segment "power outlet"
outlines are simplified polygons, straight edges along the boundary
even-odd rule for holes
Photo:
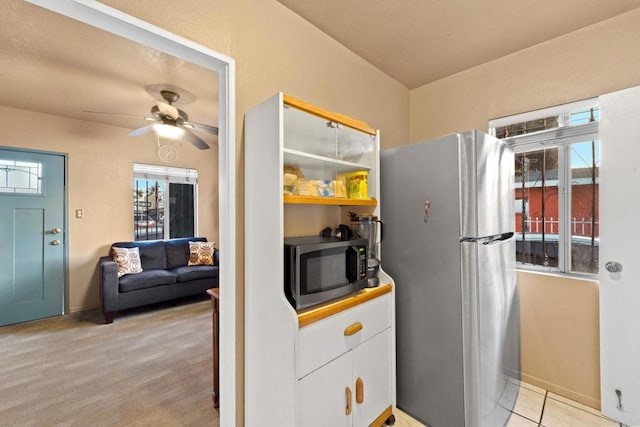
[[[82,209],[76,209],[75,213],[75,217],[78,219],[83,219],[84,217],[84,210]]]

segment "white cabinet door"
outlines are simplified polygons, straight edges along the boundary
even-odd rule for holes
[[[303,378],[299,381],[298,420],[297,425],[303,427],[350,427],[352,422],[352,414],[355,396],[352,380],[352,353],[348,352]],[[351,414],[346,408],[350,404]]]
[[[600,136],[601,143],[600,192],[600,260],[599,264],[600,288],[601,394],[602,412],[607,416],[631,426],[640,425],[640,312],[640,267],[639,256],[640,228],[638,224],[640,205],[638,186],[640,182],[640,87],[600,96],[599,101],[601,113]],[[606,265],[610,262],[617,262],[623,267],[620,272],[607,271]]]
[[[353,380],[354,396],[353,427],[368,426],[389,407],[392,400],[391,369],[391,334],[389,328],[365,342],[353,350]],[[357,384],[360,379],[363,391],[361,404],[358,401]]]

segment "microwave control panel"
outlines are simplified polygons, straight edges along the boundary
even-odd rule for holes
[[[358,249],[359,265],[360,269],[359,274],[362,279],[366,278],[367,274],[367,256],[366,247],[360,247],[356,248]]]

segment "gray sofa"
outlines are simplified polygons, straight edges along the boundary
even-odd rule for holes
[[[115,313],[122,310],[165,301],[172,301],[178,298],[200,294],[211,288],[217,288],[219,284],[219,251],[215,249],[213,266],[206,265],[188,266],[190,241],[202,241],[206,242],[206,238],[198,237],[164,240],[120,242],[114,243],[112,247],[130,248],[138,247],[143,271],[135,274],[128,274],[118,277],[118,266],[110,255],[101,257],[99,261],[100,293],[106,323],[112,323]]]

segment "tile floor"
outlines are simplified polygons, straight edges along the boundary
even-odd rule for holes
[[[619,427],[618,423],[602,416],[599,411],[535,386],[522,382],[519,391],[517,400],[511,418],[505,427]],[[395,412],[396,418],[395,427],[418,427],[424,425],[399,410]]]

